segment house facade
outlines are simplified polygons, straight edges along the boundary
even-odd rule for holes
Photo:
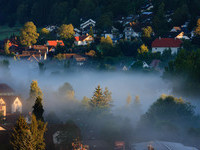
[[[139,34],[134,31],[132,27],[125,27],[124,31],[125,39],[130,40],[131,40],[132,37],[139,37]]]
[[[90,43],[94,42],[94,38],[92,36],[88,35],[89,36],[85,35],[87,36],[83,35],[85,36],[79,36],[75,37],[75,42],[73,43],[77,46],[86,46],[88,44],[92,44]]]
[[[6,117],[8,114],[21,113],[22,113],[22,102],[19,97],[20,96],[16,96],[12,88],[11,89],[8,85],[4,84],[0,84],[0,114],[4,116],[2,117]]]
[[[171,49],[172,53],[172,54],[177,53],[181,46],[182,42],[180,39],[172,38],[159,38],[155,39],[152,43],[152,52],[159,52],[163,53],[164,50]]]

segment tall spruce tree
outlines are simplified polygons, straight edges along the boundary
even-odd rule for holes
[[[109,92],[109,91],[106,87],[104,92],[103,90],[102,90],[99,84],[98,86],[95,90],[94,94],[90,100],[89,103],[92,109],[95,110],[107,110],[111,107],[112,101],[111,92]]]
[[[26,122],[25,118],[21,116],[20,116],[15,126],[12,134],[11,135],[11,139],[10,144],[11,142],[12,149],[17,150],[35,150],[36,146],[35,148],[35,143],[32,135],[29,128],[28,124]]]
[[[35,104],[34,104],[32,113],[34,114],[37,120],[45,121],[44,120],[43,115],[44,111],[43,106],[43,101],[41,97],[39,95],[36,99]]]
[[[45,146],[46,146],[44,139],[44,133],[46,132],[47,124],[40,120],[37,120],[35,115],[33,114],[31,119],[30,130],[33,136],[34,140],[34,141],[36,144],[36,149],[39,150],[45,150]]]

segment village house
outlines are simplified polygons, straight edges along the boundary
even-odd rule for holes
[[[48,42],[47,40],[46,46],[48,47],[48,51],[51,52],[55,52],[55,48],[59,45],[60,46],[65,46],[63,41],[61,40],[49,40]]]
[[[180,39],[172,38],[159,38],[155,39],[152,43],[152,52],[159,52],[163,53],[164,50],[171,49],[172,53],[172,54],[177,53],[181,46],[182,42]]]
[[[93,41],[94,43],[94,38],[90,35],[82,35],[84,36],[79,36],[75,37],[75,42],[73,43],[77,46],[85,46],[92,43]]]
[[[125,27],[124,31],[125,39],[130,40],[131,40],[132,37],[139,37],[139,33],[136,33],[131,26],[127,26],[129,27]]]
[[[82,23],[81,25],[80,23],[80,28],[83,34],[85,34],[89,32],[91,26],[94,32],[95,30],[96,21],[95,21],[91,19],[90,19],[88,20],[87,21]]]
[[[163,36],[161,37],[166,38],[173,38],[180,39],[189,40],[190,38],[186,35],[185,34],[185,33],[181,31],[176,31],[178,32],[169,32],[167,33]]]
[[[14,90],[6,84],[0,84],[0,112],[3,116],[4,117],[8,116],[9,114],[22,113],[22,102],[19,97],[20,96],[15,95]]]
[[[49,51],[47,46],[41,45],[35,45],[28,47],[19,54],[15,55],[18,57],[29,60],[30,61],[36,61],[38,62],[42,60],[46,60],[47,58],[48,51]]]

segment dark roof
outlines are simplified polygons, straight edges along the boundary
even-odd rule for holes
[[[180,47],[182,43],[183,42],[179,39],[169,38],[159,38],[155,39],[152,43],[152,47],[169,47],[167,48],[174,47]]]
[[[1,83],[0,86],[0,94],[5,93],[14,93],[14,90],[9,86],[7,84]]]

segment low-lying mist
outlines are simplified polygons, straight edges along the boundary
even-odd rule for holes
[[[86,69],[79,67],[73,70],[67,71],[63,71],[62,65],[58,64],[56,65],[50,62],[46,65],[46,69],[42,74],[39,69],[38,64],[39,63],[20,60],[21,61],[14,61],[13,59],[9,59],[9,68],[3,67],[0,68],[0,82],[10,85],[25,101],[29,96],[30,85],[32,80],[36,80],[44,95],[43,99],[44,103],[45,116],[47,116],[53,112],[57,115],[60,121],[64,123],[71,118],[70,114],[75,114],[73,117],[78,120],[82,119],[79,117],[85,117],[86,122],[93,122],[90,129],[94,126],[99,127],[99,132],[96,134],[109,131],[113,132],[112,138],[114,139],[115,132],[122,133],[122,131],[117,130],[122,128],[127,129],[124,133],[128,137],[133,135],[131,130],[137,125],[141,115],[146,113],[150,106],[163,94],[172,95],[172,86],[163,79],[161,74],[151,73],[128,72],[118,71],[101,71]],[[113,102],[112,113],[115,117],[105,116],[104,120],[98,119],[94,117],[90,117],[86,115],[81,114],[80,108],[80,103],[84,96],[91,98],[93,95],[95,89],[99,84],[104,89],[106,86],[112,93],[112,98]],[[139,99],[141,104],[141,112],[139,113],[132,111],[128,111],[127,106],[127,98],[131,99],[133,104],[136,95]],[[73,89],[75,102],[60,92],[60,88],[66,83],[69,83]],[[199,107],[199,103],[193,99],[191,100],[187,98],[187,100],[196,106],[197,111]],[[88,129],[84,129],[83,134],[87,135]],[[159,133],[155,133],[154,138],[160,136]],[[114,127],[112,121],[118,122]],[[120,117],[121,121],[117,121],[118,117]],[[146,135],[142,135],[140,136],[146,137]],[[133,127],[128,128],[129,125]],[[104,128],[100,129],[102,125]],[[166,132],[167,137],[168,132]]]

